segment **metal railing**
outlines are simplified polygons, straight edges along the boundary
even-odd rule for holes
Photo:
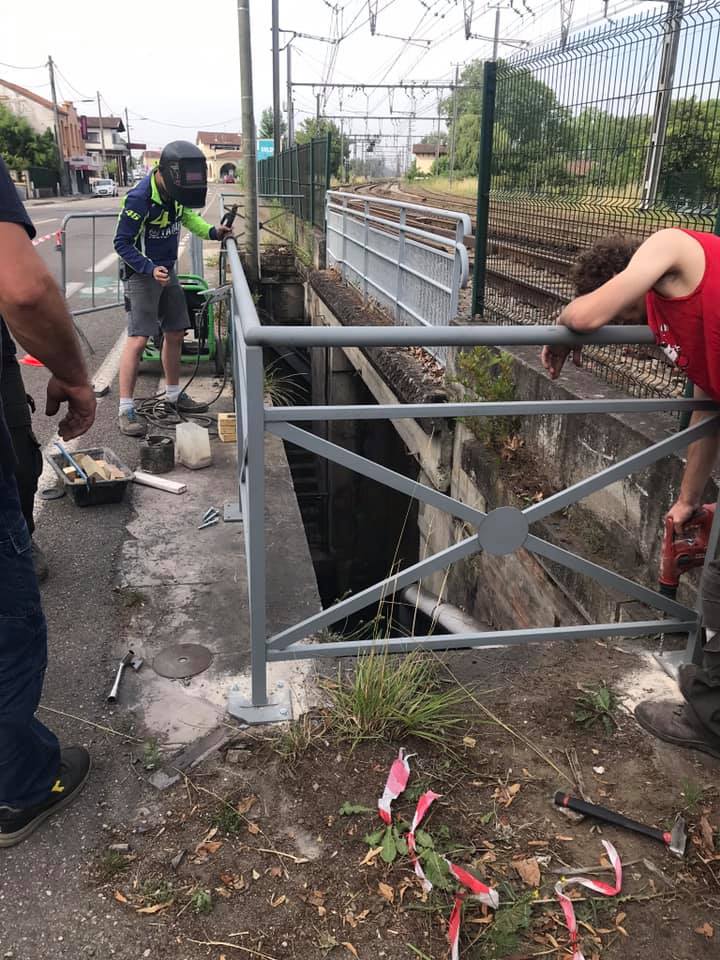
[[[365,301],[371,298],[387,309],[397,323],[425,326],[448,326],[457,316],[460,290],[468,285],[469,259],[465,240],[471,236],[471,218],[464,213],[341,191],[328,191],[326,207],[327,253],[328,267],[338,267],[344,279],[361,292]],[[407,224],[407,213],[420,213],[432,222],[427,230]],[[444,365],[445,349],[437,346],[430,350]]]
[[[98,287],[96,282],[98,273],[96,256],[97,252],[97,220],[110,220],[117,221],[118,213],[72,213],[65,216],[61,224],[60,237],[61,267],[61,288],[65,297],[69,299],[74,293],[68,280],[68,249],[67,242],[68,224],[74,221],[91,221],[91,266],[83,269],[84,279],[80,289],[87,287],[90,291],[91,307],[71,311],[74,317],[118,307],[124,303],[121,281],[118,270],[111,284],[99,288],[109,293],[111,286],[114,291],[114,299],[110,302],[104,300],[99,304],[96,291]]]
[[[530,525],[682,449],[720,426],[720,418],[713,415],[523,510],[506,506],[486,513],[296,426],[303,421],[361,420],[631,413],[702,409],[712,411],[718,408],[709,402],[671,399],[582,400],[283,407],[264,406],[263,347],[317,347],[525,345],[649,344],[653,338],[647,326],[610,326],[587,336],[579,336],[562,327],[524,326],[409,327],[405,326],[309,327],[261,326],[234,240],[226,246],[232,277],[233,368],[237,422],[238,494],[244,527],[250,625],[252,694],[249,702],[232,693],[228,706],[229,713],[250,723],[287,719],[288,707],[268,697],[267,662],[324,657],[355,656],[379,647],[397,654],[417,649],[445,650],[600,637],[639,637],[670,633],[688,634],[682,660],[699,658],[701,614],[641,584],[529,532]],[[271,434],[465,521],[475,532],[458,542],[272,636],[267,637],[264,434]],[[637,601],[665,615],[636,622],[581,624],[572,626],[330,642],[311,642],[314,634],[393,593],[482,550],[500,557],[521,549],[592,578],[614,592]],[[720,530],[720,510],[716,511],[706,562],[715,556]]]

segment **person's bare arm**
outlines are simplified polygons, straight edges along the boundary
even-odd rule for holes
[[[48,384],[46,414],[54,417],[63,401],[68,403],[68,411],[58,427],[61,435],[65,441],[86,432],[93,423],[95,414],[95,398],[89,382],[80,344],[61,293],[32,244],[24,228],[16,223],[0,222],[0,311],[15,339],[31,354],[43,362],[53,375]]]
[[[704,490],[710,478],[720,450],[720,430],[711,433],[692,444],[688,449],[687,462],[678,499],[668,512],[668,516],[672,517],[676,533],[680,534],[684,526],[701,505]],[[689,424],[694,425],[713,415],[713,411],[694,411]],[[703,391],[694,387],[694,398],[699,400],[710,399]]]
[[[589,332],[600,328],[609,323],[623,311],[645,296],[667,273],[682,272],[687,240],[685,234],[678,230],[666,229],[654,234],[640,246],[625,269],[593,292],[576,298],[560,314],[558,322],[579,333]]]
[[[667,274],[674,271],[682,272],[687,252],[687,236],[678,230],[667,229],[659,231],[646,240],[636,252],[625,270],[591,293],[577,297],[560,313],[556,322],[578,333],[592,332],[610,323],[624,310],[638,301]],[[545,346],[541,354],[542,364],[554,380],[559,376],[570,350],[566,347],[555,347]],[[581,367],[581,352],[577,347],[573,352],[574,363]]]

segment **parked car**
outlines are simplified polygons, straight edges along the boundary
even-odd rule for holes
[[[142,180],[146,175],[144,170],[137,170],[137,169],[133,171],[132,178],[132,182],[138,182]]]
[[[118,196],[118,188],[116,182],[111,179],[97,179],[92,186],[92,192],[93,196],[107,196],[114,197]]]
[[[232,174],[226,174],[223,178],[223,183],[230,184],[234,184],[235,182],[235,176]]]

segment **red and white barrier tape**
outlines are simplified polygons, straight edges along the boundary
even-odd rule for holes
[[[391,805],[406,789],[409,779],[410,771],[409,760],[412,755],[408,755],[401,749],[390,770],[382,796],[378,802],[379,815],[388,826],[392,823]],[[417,855],[415,834],[432,804],[442,796],[427,790],[419,799],[407,838],[408,851],[416,875],[420,881],[425,892],[430,892],[434,887],[425,875]],[[470,895],[474,899],[494,909],[499,906],[499,897],[496,891],[484,884],[470,872],[446,860],[450,873]],[[448,926],[448,936],[451,947],[451,960],[458,960],[459,952],[458,946],[463,902],[467,895],[465,891],[459,891],[456,895],[455,902]]]
[[[392,764],[382,796],[378,801],[379,816],[388,825],[392,823],[391,805],[404,791],[407,785],[410,773],[409,760],[403,748],[401,748],[397,758]]]
[[[622,866],[620,858],[615,848],[610,842],[603,840],[602,842],[607,852],[609,860],[615,871],[615,885],[580,877],[561,878],[555,886],[555,891],[563,911],[570,935],[570,945],[573,952],[573,960],[584,960],[584,956],[578,945],[578,927],[572,901],[563,891],[569,885],[580,885],[592,891],[609,897],[617,895],[621,891],[622,885]]]
[[[55,237],[56,233],[57,232],[53,232],[46,235],[40,237],[36,237],[36,238],[32,240],[32,245],[37,246],[42,243],[46,241]]]
[[[428,791],[420,796],[407,839],[408,848],[410,859],[416,875],[420,881],[424,891],[428,893],[432,890],[432,884],[426,877],[416,853],[416,846],[415,833],[433,802],[441,796],[432,791]]]
[[[487,886],[471,873],[445,859],[451,874],[470,894],[471,898],[476,900],[495,910],[499,908],[499,896],[497,891]],[[456,895],[448,927],[448,937],[451,949],[451,960],[459,960],[459,937],[461,925],[462,909],[466,894],[462,889]]]

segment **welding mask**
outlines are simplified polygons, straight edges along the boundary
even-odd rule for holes
[[[190,142],[177,140],[166,145],[160,156],[159,169],[163,179],[165,190],[169,197],[184,207],[199,208],[205,206],[207,187],[207,169],[206,160],[199,148]]]

